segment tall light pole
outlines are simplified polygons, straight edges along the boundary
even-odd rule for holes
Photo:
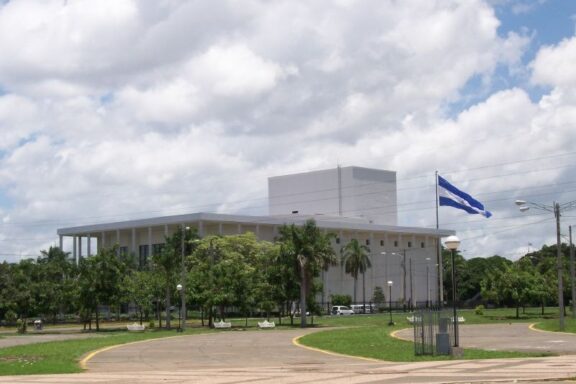
[[[452,292],[453,317],[454,335],[454,347],[459,347],[459,338],[458,321],[456,305],[456,293],[455,270],[455,252],[458,248],[460,244],[460,239],[456,236],[448,236],[445,241],[445,245],[451,252],[451,262]]]
[[[400,264],[400,265],[402,269],[402,273],[403,279],[402,278],[403,286],[402,296],[403,304],[404,308],[406,304],[406,285],[407,281],[406,277],[406,249],[402,249],[402,253],[390,252],[380,252],[384,255],[388,255],[388,254],[400,256],[401,257]]]
[[[393,326],[394,324],[392,317],[392,292],[393,280],[392,282],[391,280],[387,282],[389,289],[389,309],[390,319],[388,324],[389,326]]]
[[[576,320],[576,285],[575,278],[576,280],[575,271],[575,261],[574,246],[572,240],[572,224],[569,227],[569,238],[570,250],[569,248],[570,256],[570,265],[571,287],[572,309],[572,318]]]
[[[182,284],[178,284],[176,288],[180,294],[181,302],[181,308],[179,312],[179,326],[177,330],[177,332],[183,332],[183,328],[182,315],[183,317],[182,308],[184,307],[183,302],[183,288]]]
[[[185,240],[186,234],[190,228],[186,227],[182,223],[181,230],[181,284],[179,284],[180,288],[181,298],[181,309],[182,325],[180,329],[183,331],[186,325],[186,319],[187,315],[185,289],[186,279],[185,256]]]
[[[562,204],[555,202],[550,206],[521,200],[516,200],[515,203],[521,212],[525,212],[532,208],[552,212],[554,215],[556,223],[557,263],[558,285],[559,324],[559,330],[563,331],[565,327],[565,323],[563,289],[563,266],[561,248],[560,218],[561,212],[576,208],[576,200]]]
[[[427,296],[426,307],[428,308],[430,305],[430,295],[429,276],[429,263],[431,259],[431,258],[428,257],[424,260],[426,260],[426,288]]]

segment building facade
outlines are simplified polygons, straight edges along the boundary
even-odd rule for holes
[[[349,167],[332,170],[269,178],[270,210],[272,214],[268,216],[256,216],[207,213],[199,213],[90,225],[59,229],[60,247],[64,249],[65,238],[71,238],[71,253],[75,259],[96,253],[99,249],[119,246],[120,251],[133,254],[141,265],[145,265],[153,253],[159,250],[166,237],[183,228],[194,228],[200,237],[211,235],[231,235],[252,232],[261,240],[274,241],[279,234],[279,228],[286,224],[300,225],[312,217],[323,231],[334,233],[333,246],[338,256],[341,250],[352,238],[369,247],[372,266],[363,277],[358,278],[356,301],[362,301],[363,281],[367,302],[372,298],[375,287],[382,287],[388,297],[388,281],[392,281],[392,300],[414,304],[435,301],[438,297],[438,245],[441,238],[455,233],[449,230],[396,226],[396,189],[395,172]],[[344,272],[344,267],[339,264],[321,275],[324,288],[320,298],[322,302],[327,302],[331,294],[347,294],[353,296],[355,280]]]

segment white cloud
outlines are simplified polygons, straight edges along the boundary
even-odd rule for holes
[[[44,1],[20,0],[0,6],[0,93],[0,145],[0,190],[10,201],[0,211],[12,224],[0,227],[1,236],[24,239],[33,222],[35,242],[8,245],[7,253],[34,252],[54,239],[57,226],[195,211],[265,213],[266,176],[342,165],[359,165],[398,170],[401,183],[401,220],[404,224],[432,225],[433,208],[427,195],[435,168],[487,198],[500,218],[513,215],[501,191],[516,188],[515,194],[534,193],[535,185],[552,185],[575,172],[564,166],[568,158],[522,163],[517,160],[537,158],[573,148],[576,96],[573,90],[573,39],[540,50],[533,64],[532,82],[551,87],[541,100],[531,100],[529,91],[518,87],[490,93],[486,99],[446,115],[447,106],[466,98],[470,81],[478,77],[486,81],[488,93],[498,67],[523,75],[531,70],[521,60],[533,41],[518,30],[499,36],[500,21],[489,3],[480,0],[431,2],[427,0],[395,1],[232,1]],[[508,249],[506,243],[517,231],[503,232],[446,211],[445,222],[469,237],[478,236],[478,226],[490,240],[466,248],[483,255]],[[512,217],[507,225],[518,225],[525,219]],[[526,177],[527,165],[537,170]],[[507,166],[482,168],[499,162]]]
[[[576,85],[576,69],[574,64],[576,61],[576,37],[564,40],[558,44],[553,46],[548,46],[541,49],[532,64],[533,70],[532,81],[537,84],[563,88],[574,88]]]

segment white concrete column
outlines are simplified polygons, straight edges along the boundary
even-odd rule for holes
[[[152,254],[152,227],[148,227],[148,245],[147,258],[150,258]]]
[[[97,252],[99,252],[107,246],[106,243],[106,232],[102,231],[101,234],[100,240],[98,241],[97,248]]]
[[[59,235],[59,247],[62,252],[63,250],[63,236],[61,235]]]
[[[259,239],[260,237],[260,225],[258,224],[256,224],[256,233],[255,233],[257,238]]]
[[[220,222],[218,225],[218,234],[221,235],[223,234],[223,224]]]
[[[119,256],[120,254],[120,230],[117,229],[116,232],[116,245],[117,243],[116,255]]]
[[[237,226],[237,234],[241,234],[242,232],[242,226],[243,225],[239,224]]]
[[[73,257],[74,261],[78,264],[77,249],[77,236],[73,236],[73,249],[72,254],[73,252]]]
[[[133,228],[131,230],[131,251],[133,254],[137,254],[136,251],[136,230],[137,229]]]
[[[169,225],[165,225],[164,228],[164,232],[165,236],[168,236],[169,231],[168,226]]]
[[[204,222],[200,220],[198,222],[198,234],[200,238],[202,238],[206,235],[205,234]]]

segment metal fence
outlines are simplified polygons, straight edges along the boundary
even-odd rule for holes
[[[413,318],[415,355],[445,355],[450,354],[451,347],[454,343],[453,321],[451,311],[447,310],[429,309],[421,309],[414,312]]]

